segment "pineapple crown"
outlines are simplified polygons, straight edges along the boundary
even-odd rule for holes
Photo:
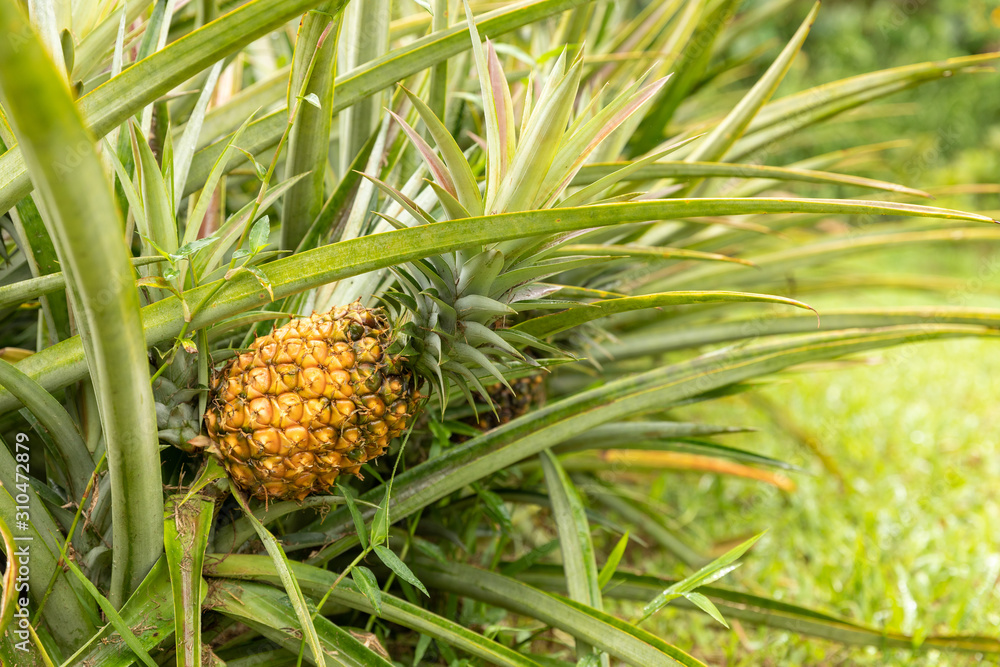
[[[598,94],[575,113],[583,64],[581,55],[569,62],[565,51],[556,59],[541,86],[536,86],[533,73],[525,84],[519,123],[508,82],[492,42],[482,42],[466,5],[472,46],[483,103],[486,137],[475,142],[485,154],[485,166],[478,175],[469,156],[476,153],[476,146],[465,152],[430,107],[409,90],[402,89],[435,145],[436,151],[403,117],[389,111],[421,156],[432,179],[426,181],[444,219],[453,220],[492,214],[591,204],[632,171],[662,156],[667,150],[635,162],[567,195],[572,180],[597,147],[659,91],[666,78],[644,85],[641,78],[602,106]],[[594,256],[559,253],[561,245],[585,232],[567,234],[523,239],[442,254],[395,268],[397,289],[383,295],[402,325],[403,353],[411,357],[416,370],[431,381],[445,401],[449,379],[473,403],[472,390],[490,401],[480,378],[491,376],[509,388],[503,372],[517,365],[538,365],[519,351],[528,347],[559,353],[555,348],[523,332],[497,325],[501,319],[525,311],[579,304],[546,298],[562,287],[539,281],[580,266],[593,266]],[[435,223],[440,219],[394,187],[368,174],[364,175],[403,210],[397,218],[381,212],[376,214],[396,228]]]

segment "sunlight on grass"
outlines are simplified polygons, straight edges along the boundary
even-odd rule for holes
[[[894,350],[872,358],[872,364],[810,377],[791,376],[760,394],[798,419],[796,435],[776,426],[753,397],[741,396],[683,410],[683,418],[755,426],[759,432],[729,436],[725,443],[740,447],[753,444],[764,453],[808,469],[813,475],[795,475],[799,490],[789,496],[761,484],[699,475],[673,476],[662,497],[713,552],[766,528],[771,529],[746,559],[746,564],[720,583],[836,612],[852,619],[920,636],[936,633],[990,634],[1000,622],[1000,594],[995,589],[1000,563],[991,528],[1000,509],[1000,495],[994,481],[1000,473],[1000,419],[992,400],[1000,391],[1000,359],[994,342],[966,340]],[[660,617],[656,630],[676,636],[681,627],[690,637],[679,646],[717,647],[701,656],[711,664],[745,665],[778,664],[965,665],[979,662],[975,656],[928,654],[918,658],[900,650],[891,655],[799,638],[790,633],[739,625],[732,635],[700,615],[674,613]],[[805,436],[836,460],[844,482],[826,468],[801,439]]]

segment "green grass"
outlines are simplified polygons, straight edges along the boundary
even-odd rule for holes
[[[838,462],[843,485],[798,438],[779,428],[745,396],[717,402],[709,409],[690,408],[684,415],[759,427],[759,432],[727,439],[734,446],[752,446],[809,470],[815,475],[795,475],[798,488],[791,496],[751,482],[692,475],[665,490],[663,498],[710,543],[770,529],[746,559],[746,564],[722,582],[757,593],[824,608],[863,622],[911,633],[992,633],[1000,621],[1000,593],[994,588],[1000,567],[991,529],[1000,510],[1000,493],[995,482],[1000,471],[1000,417],[994,399],[1000,392],[1000,359],[994,343],[970,340],[916,346],[880,354],[873,363],[816,377],[796,377],[759,393],[799,417],[798,425]],[[682,626],[695,646],[723,648],[704,654],[710,664],[833,664],[966,665],[976,661],[960,655],[914,657],[902,651],[890,656],[801,639],[787,632],[747,629],[748,641],[711,641],[705,634],[715,632],[710,621],[680,624],[664,615],[661,630],[674,634]]]
[[[741,567],[718,584],[830,611],[876,627],[922,635],[938,633],[994,634],[1000,621],[1000,555],[996,547],[996,517],[1000,515],[1000,412],[996,407],[1000,389],[1000,350],[994,341],[959,340],[897,348],[812,374],[787,373],[756,392],[677,410],[676,418],[755,427],[757,432],[727,436],[724,443],[773,456],[806,469],[810,474],[791,474],[799,488],[789,495],[761,483],[694,473],[670,474],[653,483],[651,492],[672,509],[676,520],[700,547],[722,550],[738,540],[768,529]],[[977,656],[852,648],[746,624],[730,633],[704,615],[669,610],[645,626],[714,665],[980,665]],[[995,281],[996,251],[981,247],[974,252],[944,253],[913,252],[899,257],[899,269],[924,270],[964,277],[967,288],[937,302],[997,305],[978,285]],[[867,295],[864,305],[924,303],[927,297],[885,293]],[[688,574],[673,561],[668,559],[643,564],[647,571]],[[793,424],[775,424],[760,399],[795,417]],[[835,461],[837,470],[824,466],[816,448]]]

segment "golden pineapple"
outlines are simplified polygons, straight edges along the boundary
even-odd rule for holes
[[[406,368],[404,357],[389,354],[393,331],[381,309],[368,309],[357,303],[295,320],[255,340],[248,351],[235,358],[213,379],[211,403],[206,413],[206,426],[226,469],[238,485],[259,499],[302,499],[309,494],[329,490],[341,472],[358,475],[361,464],[383,453],[392,439],[404,431],[419,399],[412,372]]]

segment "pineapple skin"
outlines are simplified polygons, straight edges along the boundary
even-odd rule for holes
[[[224,466],[238,486],[261,500],[301,500],[310,494],[328,491],[342,472],[357,475],[362,464],[382,454],[392,439],[404,433],[420,399],[415,380],[402,356],[388,354],[394,332],[381,309],[354,304],[296,319],[256,339],[247,351],[235,358],[213,378],[205,425]]]
[[[495,407],[496,415],[491,411],[485,411],[480,414],[478,420],[475,424],[480,430],[486,431],[508,423],[514,419],[522,416],[544,405],[546,397],[545,380],[545,373],[538,372],[514,380],[510,383],[511,389],[499,383],[491,385],[486,388]]]

